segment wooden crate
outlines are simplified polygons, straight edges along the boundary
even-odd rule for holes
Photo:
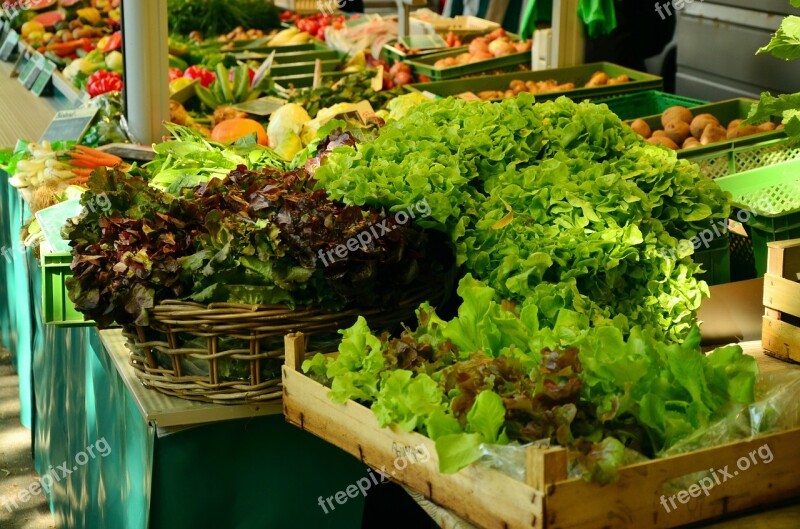
[[[762,341],[767,354],[783,360],[800,362],[800,329],[795,318],[800,318],[800,248],[800,239],[772,242],[768,243],[768,254],[767,273],[764,278],[764,298],[765,314],[763,318]]]
[[[417,433],[408,433],[392,427],[381,428],[371,410],[352,401],[338,405],[328,398],[329,389],[302,374],[300,368],[305,352],[302,334],[286,337],[286,363],[283,367],[283,407],[287,420],[339,447],[373,468],[384,469],[396,481],[416,491],[482,529],[617,529],[670,528],[719,517],[774,502],[800,496],[800,483],[795,472],[800,460],[800,429],[765,436],[751,441],[728,444],[691,453],[624,467],[614,485],[603,487],[577,479],[567,479],[568,452],[562,448],[543,449],[529,448],[527,454],[527,482],[521,482],[483,465],[472,465],[455,474],[449,475],[439,473],[434,441]],[[708,496],[691,497],[685,506],[676,501],[677,508],[667,512],[660,502],[676,491],[668,492],[663,488],[672,480],[711,469],[736,469],[737,461],[766,444],[773,455],[771,464],[753,464],[742,476],[730,479],[711,489]],[[398,454],[411,454],[402,470],[395,464]],[[413,456],[429,453],[429,458]]]

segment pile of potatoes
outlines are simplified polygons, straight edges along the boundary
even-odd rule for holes
[[[491,90],[479,92],[478,97],[484,100],[498,99],[505,97],[513,97],[522,92],[527,92],[535,94],[542,94],[565,91],[574,90],[576,87],[575,83],[570,82],[561,84],[554,80],[538,81],[532,81],[512,80],[507,90]],[[596,72],[583,87],[588,88],[626,83],[631,81],[629,77],[624,74],[610,79],[607,74],[603,72]]]
[[[633,130],[652,144],[663,145],[674,150],[689,149],[714,143],[774,130],[778,128],[773,122],[767,122],[757,126],[753,125],[741,126],[743,119],[732,120],[725,128],[716,117],[707,113],[694,116],[690,110],[682,106],[673,106],[663,113],[661,119],[663,130],[651,131],[651,127],[642,119],[635,120],[630,125]]]

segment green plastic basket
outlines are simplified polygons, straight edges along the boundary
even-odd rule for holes
[[[65,283],[66,279],[72,276],[70,265],[72,261],[71,253],[53,253],[51,254],[43,254],[41,258],[42,270],[42,280],[43,314],[44,323],[58,327],[82,327],[93,326],[95,322],[85,320],[84,315],[76,310],[74,304],[68,297]]]
[[[750,146],[729,148],[723,151],[696,157],[691,155],[686,158],[699,166],[700,170],[707,176],[713,178],[719,178],[759,168],[786,162],[800,158],[800,143],[786,137],[762,142]]]
[[[752,238],[734,233],[730,233],[730,251],[731,273],[731,281],[734,282],[755,279],[757,276],[755,269],[755,261]]]
[[[307,88],[313,86],[313,73],[309,74],[303,74],[278,77],[273,78],[276,86],[284,90],[289,89],[291,85],[295,88]],[[326,72],[321,75],[321,79],[323,83],[327,80],[337,80],[349,74],[346,72]]]
[[[623,120],[629,120],[662,113],[670,107],[680,105],[689,108],[707,104],[709,102],[679,96],[655,90],[649,90],[632,94],[617,96],[610,98],[594,101],[598,104],[606,104],[608,108]]]
[[[752,240],[756,271],[759,277],[766,272],[767,252],[766,243],[800,237],[800,159],[787,162],[763,167],[716,179],[721,188],[732,193],[735,211],[732,217],[744,224]]]
[[[601,71],[613,78],[623,74],[630,76],[631,81],[627,83],[590,88],[577,88],[573,90],[536,95],[537,102],[555,99],[561,96],[566,96],[576,100],[605,98],[609,96],[662,88],[663,78],[605,62],[549,70],[525,71],[466,79],[450,80],[409,85],[407,89],[424,92],[443,97],[459,95],[465,92],[477,93],[488,90],[507,90],[512,80],[535,81],[554,80],[559,83],[573,82],[578,86],[585,84],[594,73]]]
[[[693,260],[702,265],[704,272],[698,275],[697,278],[705,281],[710,286],[728,283],[731,281],[731,267],[729,238],[726,232],[723,237],[717,237],[712,241],[707,249],[697,250],[693,255]]]
[[[284,77],[293,75],[310,74],[314,73],[316,61],[308,61],[310,62],[288,63],[285,64],[276,62],[271,68],[270,74],[274,77]],[[325,60],[320,61],[323,73],[334,72],[342,62],[337,59]]]
[[[728,163],[730,159],[728,152],[732,149],[756,144],[777,139],[786,139],[784,131],[772,131],[715,143],[690,149],[678,151],[678,157],[698,163],[706,175],[714,177],[723,176],[715,173],[721,170],[721,166]],[[747,118],[751,107],[757,101],[747,98],[736,98],[730,100],[698,106],[691,109],[694,116],[707,113],[716,117],[724,127],[733,120]],[[661,113],[641,118],[655,131],[663,128],[661,122]],[[774,117],[775,123],[779,122],[780,118]],[[731,174],[729,169],[723,174]]]
[[[427,54],[417,58],[405,61],[416,75],[424,75],[435,81],[442,80],[456,79],[470,75],[524,65],[531,66],[531,51],[522,52],[480,61],[469,64],[460,65],[443,68],[437,68],[433,66],[438,60],[456,56],[467,51],[467,47],[461,47],[442,52]]]

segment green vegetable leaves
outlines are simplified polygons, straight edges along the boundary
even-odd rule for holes
[[[787,16],[782,22],[780,27],[772,38],[768,45],[759,49],[757,54],[763,54],[768,53],[779,59],[792,60],[800,58],[800,17],[796,16]]]
[[[747,119],[744,124],[754,124],[769,119],[773,116],[782,116],[786,132],[790,136],[794,138],[800,137],[800,93],[794,94],[784,94],[776,96],[772,96],[769,92],[763,92],[758,103],[752,107]]]

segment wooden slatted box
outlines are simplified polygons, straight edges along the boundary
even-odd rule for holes
[[[765,314],[763,318],[762,335],[763,346],[767,353],[782,360],[800,362],[800,281],[800,239],[768,243],[768,254],[767,273],[764,278],[764,298]]]
[[[800,459],[800,428],[753,439],[620,468],[618,482],[606,487],[567,477],[567,452],[564,448],[528,449],[526,468],[527,482],[521,482],[486,466],[474,464],[454,474],[440,474],[433,440],[416,433],[408,433],[393,427],[381,428],[371,410],[353,401],[338,405],[328,398],[329,389],[304,375],[300,367],[305,356],[304,337],[299,334],[286,337],[286,363],[283,367],[283,398],[284,414],[289,422],[341,448],[372,468],[384,470],[392,479],[421,494],[481,529],[665,529],[715,518],[800,496],[800,484],[796,472]],[[710,489],[709,494],[692,497],[684,504],[663,506],[662,495],[668,503],[676,480],[698,473],[710,474],[709,469],[728,469],[732,475],[739,461],[766,444],[773,457],[771,464],[749,464],[746,471]],[[759,360],[780,364],[780,369],[797,369],[765,357],[758,347]],[[403,466],[395,464],[399,454],[413,454]],[[430,457],[413,457],[426,452]],[[688,486],[682,479],[680,489]]]

